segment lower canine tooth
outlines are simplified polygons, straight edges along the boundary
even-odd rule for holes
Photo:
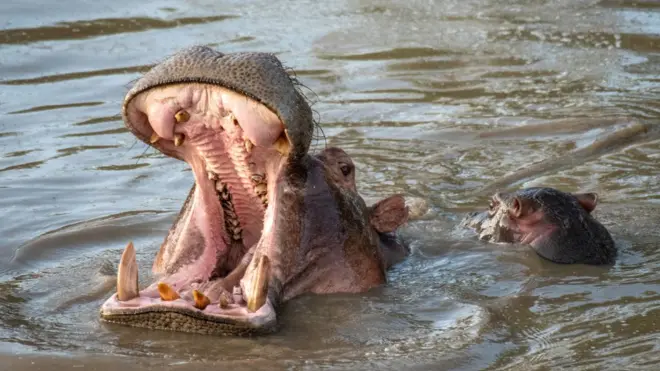
[[[150,138],[150,143],[153,144],[157,142],[160,138],[156,132],[153,132]]]
[[[202,293],[196,290],[193,290],[192,294],[194,299],[195,304],[194,305],[197,309],[204,310],[210,303],[210,302],[209,298]]]
[[[269,281],[270,267],[270,263],[269,259],[266,255],[262,255],[259,260],[257,267],[251,282],[251,289],[249,293],[249,297],[247,299],[247,308],[249,312],[255,312],[265,304],[267,298]]]
[[[129,242],[121,256],[117,274],[117,299],[120,301],[127,301],[139,296],[138,283],[138,270],[136,262],[136,256],[134,247],[132,242]]]
[[[177,147],[182,145],[184,140],[184,135],[182,134],[176,134],[174,137],[174,145]]]
[[[254,174],[250,176],[252,177],[251,178],[252,182],[256,185],[263,182],[264,180],[264,175],[262,174]]]
[[[172,301],[176,300],[180,298],[179,294],[167,284],[160,282],[162,283],[158,283],[158,290],[162,301]]]

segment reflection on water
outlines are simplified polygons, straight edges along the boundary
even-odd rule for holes
[[[0,236],[0,360],[0,364],[14,370],[86,367],[109,371],[132,367],[184,369],[206,366],[251,369],[258,367],[360,369],[364,368],[534,370],[568,367],[576,369],[653,369],[658,360],[660,324],[660,145],[657,122],[660,111],[660,6],[654,1],[603,0],[502,1],[498,0],[282,2],[196,1],[162,0],[145,4],[121,0],[110,3],[41,1],[0,5],[0,66]],[[182,204],[193,178],[185,165],[146,148],[124,129],[119,114],[124,94],[139,75],[176,50],[194,44],[210,45],[223,51],[266,51],[276,53],[307,87],[325,134],[312,146],[341,145],[355,160],[360,191],[371,201],[396,191],[430,200],[430,212],[403,231],[414,247],[414,256],[391,271],[388,285],[362,295],[307,296],[285,305],[281,330],[272,336],[252,339],[222,338],[134,329],[99,323],[98,307],[113,290],[119,252],[130,239],[136,244],[141,282],[149,282],[154,254]],[[609,228],[622,251],[614,267],[561,266],[542,261],[530,249],[483,244],[455,227],[463,212],[485,204],[494,189],[539,185],[599,193],[601,201],[594,214]]]

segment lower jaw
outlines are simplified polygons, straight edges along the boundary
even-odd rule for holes
[[[169,302],[144,304],[144,298],[137,298],[124,302],[118,301],[115,294],[104,303],[101,309],[101,319],[106,322],[143,328],[214,335],[236,336],[271,333],[276,330],[276,312],[269,298],[265,304],[254,313],[250,313],[245,306],[230,304],[226,309],[211,305],[203,310],[197,309],[181,299]],[[132,304],[138,308],[126,308]]]
[[[224,257],[217,262],[215,268],[200,270],[201,266],[190,265],[182,267],[177,273],[164,276],[160,282],[156,282],[139,292],[137,297],[126,300],[121,300],[116,292],[102,305],[100,312],[101,319],[105,322],[143,328],[214,335],[243,335],[269,333],[276,329],[276,314],[273,303],[267,298],[259,308],[249,307],[250,300],[241,289],[239,283],[252,254],[244,255],[250,246],[245,245],[240,233],[233,235],[227,213],[231,206],[231,194],[220,180],[208,179],[199,179],[199,172],[195,170],[195,176],[201,192],[207,192],[196,201],[213,200],[221,213],[224,211],[222,232],[212,232],[213,235],[224,235],[224,240],[235,242],[226,246]],[[208,302],[201,306],[197,305],[192,293],[198,288]],[[160,284],[164,284],[175,292],[175,296],[166,298],[160,290]],[[255,203],[263,210],[269,203],[254,199]],[[257,241],[260,234],[263,223],[260,219],[258,226]],[[228,301],[219,299],[225,294],[230,295]],[[215,249],[205,246],[209,251],[215,253]],[[235,212],[233,220],[239,220]],[[268,275],[269,268],[262,273]],[[209,203],[199,207],[208,207]],[[209,210],[200,210],[207,214]],[[251,281],[242,284],[251,285]],[[204,287],[211,288],[205,292]],[[225,272],[220,275],[216,275],[221,271]],[[267,287],[269,279],[265,279]]]

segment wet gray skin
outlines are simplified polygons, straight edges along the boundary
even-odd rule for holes
[[[203,46],[180,51],[145,74],[127,94],[123,108],[125,124],[135,136],[167,155],[187,162],[192,166],[195,182],[175,222],[156,256],[153,268],[159,279],[140,290],[138,286],[134,246],[128,245],[119,264],[116,293],[103,304],[100,317],[106,321],[139,327],[211,334],[237,335],[275,331],[277,322],[276,310],[281,303],[306,293],[361,293],[386,282],[386,269],[407,255],[409,249],[396,238],[396,229],[408,219],[404,199],[398,195],[383,200],[369,208],[356,191],[353,162],[341,149],[330,148],[317,155],[308,154],[313,128],[311,110],[276,57],[263,53],[243,53],[224,55]]]
[[[534,187],[507,193],[496,193],[492,198],[488,211],[471,213],[464,218],[462,225],[476,230],[482,240],[497,243],[518,243],[530,245],[541,257],[557,263],[578,263],[598,265],[614,263],[617,253],[616,247],[608,230],[591,215],[599,200],[596,193],[569,193],[546,187]]]

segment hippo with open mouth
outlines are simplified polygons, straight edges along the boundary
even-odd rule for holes
[[[122,113],[126,126],[136,137],[165,154],[191,164],[195,182],[177,218],[161,246],[152,267],[159,279],[140,291],[139,286],[134,246],[130,242],[122,254],[117,275],[117,291],[101,306],[100,315],[104,321],[139,327],[220,335],[237,335],[270,332],[276,329],[277,308],[282,303],[303,294],[359,293],[386,283],[386,270],[409,254],[409,249],[396,237],[396,229],[407,221],[408,210],[402,196],[396,195],[368,207],[355,188],[354,165],[346,153],[336,148],[329,148],[317,155],[308,154],[314,126],[311,109],[277,58],[267,53],[223,54],[209,48],[199,46],[182,50],[154,67],[136,82],[125,98]]]
[[[556,263],[573,264],[578,263],[596,265],[611,264],[615,261],[617,250],[613,240],[607,229],[591,215],[598,202],[598,195],[594,193],[570,193],[547,187],[532,187],[510,192],[493,194],[488,211],[470,213],[461,221],[461,226],[475,229],[481,240],[497,243],[517,243],[529,245],[542,257]]]

